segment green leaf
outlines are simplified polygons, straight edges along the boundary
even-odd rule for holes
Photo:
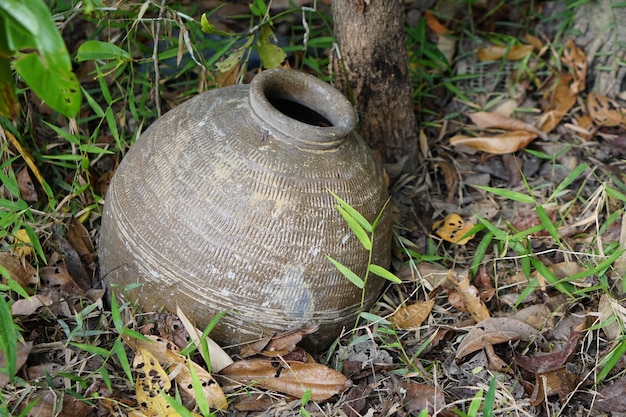
[[[263,67],[267,69],[277,68],[286,60],[286,54],[281,47],[271,42],[271,38],[275,38],[274,34],[268,24],[262,27],[258,38],[257,45],[259,49],[259,55]]]
[[[605,188],[606,194],[623,202],[626,202],[626,195],[625,195],[621,192],[615,189],[608,187]]]
[[[560,238],[558,230],[552,222],[547,213],[543,207],[538,205],[535,210],[541,223],[546,229],[557,243],[560,244]]]
[[[230,70],[241,62],[244,54],[252,44],[254,37],[250,36],[246,42],[239,48],[232,52],[228,57],[221,61],[216,64],[216,68],[221,72],[226,72]]]
[[[626,340],[621,340],[617,347],[613,350],[606,356],[604,361],[605,363],[602,369],[598,375],[596,379],[596,384],[601,382],[609,373],[616,365],[622,358],[626,353]]]
[[[217,29],[217,27],[211,23],[209,21],[205,12],[201,17],[201,31],[207,34],[215,34],[223,36],[238,36],[222,30]],[[224,5],[226,4],[225,2]]]
[[[55,25],[49,10],[42,0],[28,0],[24,2],[39,24],[39,30],[36,36],[28,36],[21,28],[14,24],[7,24],[5,28],[7,35],[8,44],[15,52],[13,59],[13,67],[31,89],[52,108],[62,114],[69,117],[75,117],[78,113],[81,103],[81,93],[78,81],[72,70],[71,61],[63,40]]]
[[[196,371],[192,361],[190,357],[187,357],[187,362],[192,380],[192,384],[194,395],[196,399],[196,403],[201,413],[205,416],[209,415],[210,411],[209,404],[205,395],[204,394],[202,383],[199,378]]]
[[[264,0],[254,0],[250,5],[250,9],[253,14],[254,15],[258,17],[263,17],[266,15],[267,11],[267,6]]]
[[[512,200],[524,203],[535,203],[535,199],[532,196],[509,190],[490,187],[484,186],[474,186],[480,189],[506,198]]]
[[[2,0],[0,3],[0,15],[10,20],[12,24],[19,26],[22,30],[35,37],[39,32],[39,22],[36,16],[31,11],[29,5],[29,1],[21,0]],[[4,24],[0,27],[6,27]]]
[[[0,368],[1,372],[7,374],[10,382],[12,382],[16,373],[17,353],[17,341],[19,335],[11,313],[11,306],[5,299],[5,297],[0,297],[0,349],[4,355],[4,360],[5,364],[4,368]]]
[[[329,190],[329,192],[342,208],[362,226],[365,231],[371,233],[373,229],[372,224],[367,221],[360,213],[337,195]]]
[[[401,279],[400,279],[391,272],[381,266],[375,264],[371,264],[368,266],[368,270],[376,275],[389,281],[397,284],[401,284],[402,283]]]
[[[587,164],[583,163],[583,164],[577,166],[555,189],[547,200],[546,203],[557,197],[562,191],[574,181],[588,168]]]
[[[128,357],[125,350],[123,345],[118,338],[114,343],[113,350],[119,361],[129,381],[133,382],[134,381]]]
[[[360,289],[364,289],[364,281],[357,275],[348,268],[328,255],[325,256],[338,270],[341,273],[350,281]]]
[[[132,61],[132,59],[129,53],[125,50],[112,43],[94,40],[90,40],[83,43],[78,49],[76,59],[80,62],[90,60],[116,60],[122,62]]]
[[[337,206],[337,209],[344,219],[352,231],[359,240],[362,245],[367,251],[371,251],[372,247],[372,241],[365,230],[361,226],[357,221],[357,220],[350,216],[350,214],[346,212],[344,208],[340,206]]]

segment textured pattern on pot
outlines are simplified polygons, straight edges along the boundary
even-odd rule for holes
[[[221,310],[229,310],[211,335],[224,345],[253,340],[261,336],[317,323],[321,330],[310,336],[317,347],[325,346],[338,336],[344,326],[351,327],[359,310],[362,291],[350,282],[324,257],[328,254],[364,277],[368,255],[336,209],[331,190],[373,222],[388,197],[382,171],[365,142],[354,132],[357,116],[349,101],[337,90],[317,78],[295,71],[278,69],[259,73],[250,84],[221,88],[198,95],[159,118],[138,138],[116,171],[107,194],[102,223],[100,248],[101,274],[107,286],[127,300],[140,302],[145,310],[165,308],[175,311],[176,304],[202,328]],[[389,266],[391,238],[390,217],[385,215],[380,221],[375,239],[374,264]],[[376,300],[383,285],[380,278],[371,276],[366,288],[366,308]],[[126,292],[123,288],[135,283],[142,284]]]

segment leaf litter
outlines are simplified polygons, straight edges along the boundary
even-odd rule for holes
[[[0,263],[29,297],[13,294],[12,314],[29,340],[17,343],[17,374],[35,383],[49,381],[56,389],[72,386],[71,394],[59,399],[45,390],[24,391],[20,408],[34,404],[28,415],[89,415],[120,415],[121,410],[131,415],[179,415],[164,396],[179,394],[188,408],[198,412],[196,380],[210,408],[249,415],[290,415],[303,408],[307,413],[323,415],[330,404],[348,415],[416,415],[425,409],[429,415],[450,415],[467,407],[496,380],[494,407],[532,415],[575,415],[580,408],[596,413],[626,413],[623,345],[625,310],[622,291],[614,289],[624,271],[602,263],[611,253],[610,243],[620,236],[621,211],[626,194],[619,175],[622,163],[611,158],[626,153],[623,103],[617,98],[587,91],[587,60],[582,49],[569,38],[560,56],[553,47],[527,36],[524,43],[511,46],[492,45],[476,50],[476,58],[486,64],[493,60],[527,63],[526,74],[546,62],[554,67],[525,79],[522,72],[511,75],[517,86],[498,97],[466,93],[473,101],[452,124],[422,131],[421,145],[424,172],[394,197],[400,206],[405,192],[415,218],[403,223],[406,252],[396,253],[394,265],[403,283],[388,288],[370,314],[379,317],[339,339],[335,350],[315,358],[298,345],[316,328],[299,329],[269,337],[254,344],[225,351],[205,339],[210,355],[203,353],[202,332],[185,318],[184,311],[133,316],[125,305],[120,329],[104,307],[103,290],[93,288],[97,269],[96,233],[84,218],[67,217],[65,233],[51,238],[46,248],[49,265],[33,268],[33,243],[24,229],[16,230],[6,250],[0,254]],[[34,184],[25,166],[17,176],[20,194],[25,201],[37,202],[36,187],[46,182],[29,152],[16,146],[38,183]],[[424,15],[429,29],[447,55],[454,50],[454,23],[430,11]],[[567,178],[584,160],[595,162],[595,169],[569,181]],[[220,82],[227,86],[241,76],[242,67],[234,64]],[[97,179],[104,191],[113,171],[108,170]],[[497,196],[478,186],[498,187],[511,193]],[[117,343],[121,347],[108,356],[97,348]],[[4,373],[0,386],[14,390]],[[576,296],[564,296],[557,288],[569,288]],[[73,384],[72,371],[80,375],[81,384]],[[493,228],[476,230],[486,219]],[[93,406],[76,399],[93,397]],[[548,63],[550,54],[564,66]],[[94,202],[87,192],[77,197]],[[103,320],[111,327],[102,330],[98,326]],[[135,381],[120,376],[130,371]],[[434,147],[432,137],[444,142]],[[273,40],[266,31],[264,41]],[[523,194],[533,198],[514,199]]]

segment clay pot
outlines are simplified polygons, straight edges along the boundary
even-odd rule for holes
[[[146,308],[175,310],[176,304],[202,328],[221,310],[229,310],[211,335],[222,344],[233,344],[310,324],[319,324],[320,330],[310,337],[317,346],[324,346],[339,336],[343,326],[352,326],[360,305],[362,291],[352,284],[324,257],[328,254],[364,277],[368,255],[340,215],[329,191],[336,193],[372,222],[388,199],[382,171],[363,140],[353,131],[357,120],[353,107],[339,91],[314,77],[290,70],[268,70],[257,75],[249,86],[234,86],[209,91],[185,102],[154,122],[137,140],[119,166],[109,187],[103,214],[100,247],[101,274],[108,287],[132,301],[137,300]],[[375,239],[374,262],[383,266],[389,265],[391,237],[390,217],[383,215]],[[366,308],[376,300],[382,287],[381,279],[371,275],[366,288]]]

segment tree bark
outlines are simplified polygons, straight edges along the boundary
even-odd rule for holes
[[[413,106],[404,29],[404,9],[402,0],[336,0],[331,3],[334,22],[334,31],[338,47],[331,62],[335,78],[334,83],[356,106],[360,122],[359,133],[373,149],[379,151],[385,163],[395,163],[398,172],[406,162],[405,170],[414,168],[416,162],[417,140],[416,121]]]
[[[575,15],[575,29],[580,33],[575,42],[584,48],[589,62],[588,72],[593,84],[592,91],[614,97],[626,89],[623,84],[626,76],[626,68],[622,64],[626,56],[626,29],[624,25],[626,21],[626,7],[613,7],[614,0],[600,0],[586,3],[579,6]]]

